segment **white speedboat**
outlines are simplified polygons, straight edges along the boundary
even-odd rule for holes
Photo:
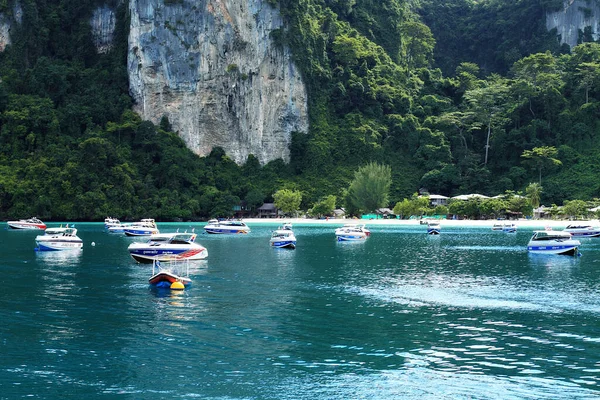
[[[536,254],[549,254],[572,255],[580,255],[578,250],[581,244],[579,240],[573,239],[569,232],[561,231],[545,230],[543,231],[535,231],[528,244],[528,252]]]
[[[427,229],[427,233],[430,235],[439,235],[441,232],[441,227],[439,223],[431,222],[433,223],[429,223]]]
[[[492,227],[492,230],[495,231],[502,231],[504,227],[504,224],[502,223],[494,223]]]
[[[287,222],[283,223],[283,227],[282,225],[283,230],[292,230],[293,226],[291,222]]]
[[[337,241],[359,241],[366,240],[370,235],[370,231],[366,228],[364,224],[347,224],[335,230],[335,234],[337,238]]]
[[[123,231],[125,235],[130,236],[149,236],[154,235],[160,233],[157,227],[154,219],[143,219],[139,222],[135,222],[127,226],[123,227]]]
[[[568,232],[574,237],[600,237],[600,227],[585,224],[575,225],[577,224],[572,224],[567,226],[563,231]]]
[[[158,260],[153,260],[153,266],[152,275],[149,279],[149,283],[155,287],[159,288],[180,289],[184,289],[191,285],[192,281],[189,277],[189,262],[185,261],[181,261],[162,262]]]
[[[41,251],[77,250],[82,249],[83,243],[81,239],[77,235],[77,229],[66,226],[68,227],[47,228],[44,235],[38,235],[35,239],[37,247],[36,250]]]
[[[112,227],[120,227],[121,225],[121,224],[120,220],[115,218],[110,217],[106,217],[104,221],[105,229],[109,229]]]
[[[270,246],[278,248],[286,248],[295,249],[296,245],[296,237],[291,229],[280,229],[273,232],[270,239]]]
[[[10,228],[15,229],[23,229],[42,230],[46,230],[46,225],[39,218],[34,217],[27,219],[23,219],[15,221],[8,221],[7,223]]]
[[[516,224],[512,223],[508,224],[504,224],[502,228],[502,231],[508,233],[514,233],[517,231],[517,227]]]
[[[163,261],[176,260],[198,260],[205,259],[208,255],[208,250],[201,245],[195,242],[196,237],[196,233],[184,233],[172,233],[151,235],[148,241],[141,243],[133,243],[127,248],[130,254],[137,262],[144,263],[151,263],[155,260]]]
[[[242,221],[226,221],[210,220],[204,228],[206,233],[215,234],[246,234],[250,232],[250,228]]]

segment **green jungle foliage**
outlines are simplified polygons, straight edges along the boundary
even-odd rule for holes
[[[546,30],[546,12],[563,9],[563,0],[488,0],[484,1],[468,0],[419,0],[418,12],[434,34],[436,39],[435,58],[435,66],[440,68],[447,75],[453,74],[460,62],[471,62],[477,64],[486,75],[493,72],[505,74],[509,71],[513,63],[525,56],[535,53],[550,50],[557,54],[561,49],[556,39],[556,32]],[[568,46],[562,50],[568,52]]]
[[[353,210],[347,190],[360,166],[373,163],[391,166],[390,206],[420,190],[447,195],[475,192],[488,195],[523,190],[533,181],[541,185],[540,202],[546,204],[599,197],[600,45],[588,42],[562,55],[556,36],[541,29],[542,11],[556,6],[557,1],[525,0],[510,3],[498,1],[312,0],[268,0],[282,11],[287,27],[271,35],[278,46],[289,45],[303,74],[309,97],[310,133],[293,135],[290,165],[277,160],[262,167],[252,155],[243,166],[236,165],[218,148],[202,159],[187,149],[164,118],[159,126],[143,121],[131,111],[126,64],[128,26],[127,1],[119,6],[115,44],[109,54],[96,54],[88,22],[93,9],[102,3],[117,7],[118,0],[21,0],[24,20],[12,32],[12,43],[0,56],[0,215],[3,219],[31,216],[57,220],[98,220],[110,215],[121,218],[194,219],[232,215],[241,201],[252,211],[281,190],[301,193],[301,209],[331,207],[331,198]],[[541,147],[555,147],[557,163],[533,163],[522,155]],[[8,0],[1,8],[11,14],[13,1]],[[408,4],[420,4],[417,11]]]

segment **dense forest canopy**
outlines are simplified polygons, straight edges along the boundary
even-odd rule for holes
[[[36,215],[45,219],[98,220],[110,214],[121,218],[194,219],[231,215],[241,201],[250,209],[255,209],[281,188],[301,192],[303,210],[335,195],[340,207],[357,168],[372,162],[390,166],[392,178],[389,200],[391,206],[420,190],[447,195],[477,192],[490,195],[521,190],[541,178],[541,204],[599,197],[600,44],[589,42],[570,50],[560,45],[555,33],[545,31],[545,12],[562,6],[562,0],[485,1],[463,0],[268,0],[269,5],[280,9],[287,27],[271,34],[277,46],[290,46],[308,89],[310,132],[294,134],[289,165],[277,160],[263,166],[251,155],[244,165],[235,165],[219,147],[202,159],[187,149],[165,119],[157,126],[134,115],[128,89],[127,62],[128,2],[92,0],[20,0],[24,17],[11,34],[12,43],[0,55],[0,214],[4,219]],[[88,21],[95,6],[108,3],[119,11],[114,46],[108,54],[96,54]],[[541,167],[522,155],[542,147],[555,147],[558,164]],[[0,3],[0,10],[11,13],[13,0]]]

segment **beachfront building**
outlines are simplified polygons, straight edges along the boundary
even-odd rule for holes
[[[345,209],[341,208],[337,209],[334,209],[333,212],[333,217],[336,218],[345,218],[346,216]]]
[[[452,197],[451,199],[454,200],[468,200],[477,198],[482,199],[489,199],[490,197],[484,195],[478,194],[468,194],[464,195],[461,195]]]
[[[274,203],[264,203],[262,206],[257,209],[259,219],[260,218],[277,218],[278,216],[278,210],[275,206]]]
[[[441,206],[439,205],[447,206],[449,197],[444,196],[442,195],[430,194],[429,197],[430,204],[434,207]]]

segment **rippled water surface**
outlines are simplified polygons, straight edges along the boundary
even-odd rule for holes
[[[152,266],[135,264],[126,251],[133,239],[103,232],[103,224],[76,224],[85,249],[75,253],[34,253],[36,232],[0,230],[2,248],[0,306],[0,398],[62,399],[67,393],[74,398],[174,399],[178,398],[231,399],[593,399],[600,398],[600,239],[582,239],[581,257],[527,255],[526,246],[531,230],[508,234],[484,228],[443,227],[441,236],[429,237],[422,226],[372,226],[372,237],[361,243],[336,243],[333,228],[298,224],[293,228],[299,241],[297,250],[273,249],[267,244],[273,226],[254,224],[249,235],[231,237],[199,234],[198,241],[209,249],[209,259],[192,264],[192,287],[182,292],[151,289],[147,283]],[[202,224],[158,224],[162,232],[200,228]]]

